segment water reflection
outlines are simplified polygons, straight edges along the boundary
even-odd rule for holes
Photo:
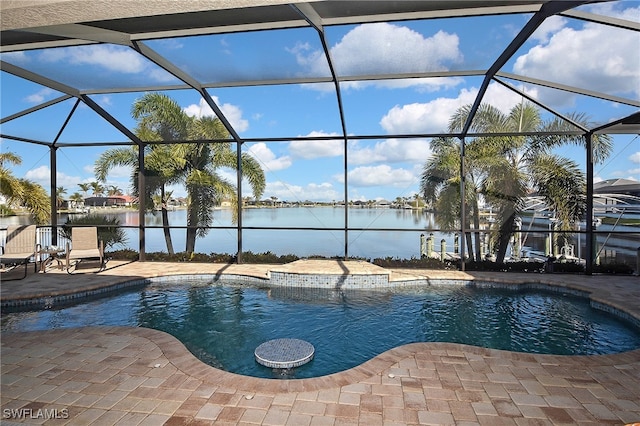
[[[302,257],[315,255],[328,256],[344,256],[344,209],[331,207],[293,207],[289,208],[252,208],[243,210],[243,227],[300,227],[317,228],[313,230],[243,230],[243,250],[256,253],[271,252],[279,255],[294,254]],[[440,253],[440,242],[444,238],[447,252],[456,255],[455,242],[457,231],[449,233],[438,232],[434,213],[424,210],[377,208],[349,208],[348,226],[353,229],[348,233],[348,249],[350,257],[377,258],[420,258],[420,235],[433,233],[435,251]],[[613,225],[603,224],[597,228],[601,233],[596,235],[596,245],[603,262],[625,262],[635,266],[637,243],[639,237],[638,227],[617,224],[615,230],[629,232],[625,234],[613,232]],[[196,251],[203,253],[236,253],[238,245],[238,233],[232,220],[233,214],[232,209],[219,209],[214,211],[213,229],[207,236],[196,241]],[[525,255],[532,252],[543,258],[548,250],[549,226],[547,217],[525,218],[520,233],[520,248]],[[160,213],[146,213],[145,217],[146,231],[146,252],[166,252]],[[139,246],[138,226],[139,216],[137,211],[114,212],[109,209],[101,209],[98,213],[117,218],[126,228],[127,248],[137,251]],[[586,250],[586,236],[583,229],[582,233],[568,233],[569,245],[574,256],[583,257]],[[171,230],[175,251],[184,251],[186,242],[185,229],[175,228]],[[168,211],[170,225],[176,227],[186,227],[186,210]],[[0,217],[0,226],[30,223],[27,216]],[[489,222],[481,223],[480,238],[483,253],[488,253],[490,242],[486,232]],[[57,223],[64,224],[68,215],[60,214]],[[387,227],[393,231],[376,231]],[[508,251],[509,256],[514,242]]]

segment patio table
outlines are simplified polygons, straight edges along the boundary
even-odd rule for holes
[[[40,272],[45,273],[53,267],[52,264],[55,260],[57,263],[56,267],[60,270],[64,270],[64,265],[63,261],[61,257],[66,251],[65,249],[57,247],[46,247],[38,252],[40,256],[41,261]],[[42,258],[45,254],[47,256],[43,261]]]

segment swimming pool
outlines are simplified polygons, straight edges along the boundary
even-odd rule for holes
[[[493,289],[454,285],[384,291],[309,289],[285,287],[262,288],[244,285],[225,285],[197,282],[192,285],[180,283],[154,284],[73,306],[53,310],[7,313],[2,316],[2,332],[36,330],[69,327],[111,325],[140,326],[161,330],[174,335],[196,356],[204,362],[230,372],[265,378],[282,377],[281,373],[258,364],[254,358],[254,349],[265,341],[278,338],[298,338],[309,342],[315,346],[315,359],[284,376],[299,378],[322,376],[354,367],[389,349],[408,343],[424,341],[452,342],[521,352],[570,355],[615,353],[640,348],[640,330],[610,314],[592,308],[587,299],[541,291]]]

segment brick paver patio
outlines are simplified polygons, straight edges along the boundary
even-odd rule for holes
[[[640,421],[640,350],[605,356],[560,356],[523,354],[448,343],[416,343],[393,349],[353,369],[328,376],[310,379],[286,380],[261,379],[236,375],[207,366],[192,356],[180,342],[166,333],[144,328],[116,327],[92,327],[21,333],[2,333],[1,394],[2,423],[93,425],[204,425],[208,424],[325,425],[485,424],[489,425],[600,424],[626,424]],[[272,265],[220,265],[110,262],[107,270],[98,274],[31,273],[26,280],[2,282],[1,300],[57,294],[109,285],[134,278],[185,273],[233,273],[266,278]],[[391,270],[391,280],[438,278],[496,280],[514,282],[541,282],[589,291],[592,298],[624,311],[636,319],[640,298],[640,280],[636,277],[485,274],[439,271]],[[328,261],[321,267],[330,272],[337,266]]]

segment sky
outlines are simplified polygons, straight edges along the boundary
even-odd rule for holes
[[[246,142],[242,149],[260,161],[268,181],[262,199],[329,201],[344,199],[344,145],[335,87],[330,82],[207,89],[242,139],[283,138],[277,142]],[[412,197],[418,191],[422,168],[431,154],[428,139],[395,138],[391,136],[445,132],[455,110],[474,101],[483,76],[343,82],[340,87],[345,114],[346,133],[351,136],[376,135],[372,140],[349,140],[347,147],[347,179],[349,200],[394,200],[398,197]],[[336,72],[342,76],[433,71],[479,70],[488,68],[532,15],[476,17],[333,26],[325,29]],[[500,71],[583,88],[637,101],[640,97],[640,33],[562,17],[549,18]],[[309,28],[236,33],[148,41],[144,43],[200,81],[216,83],[244,80],[327,77],[331,75],[316,32]],[[92,45],[0,54],[2,60],[83,90],[175,84],[175,78],[125,46]],[[26,116],[2,124],[2,133],[43,141],[66,143],[128,141],[126,137],[81,103],[63,130],[59,132],[75,103],[73,98]],[[585,112],[593,122],[603,124],[638,111],[630,106],[511,80],[503,79],[562,113]],[[70,195],[81,190],[77,184],[95,181],[93,164],[106,147],[72,147],[57,149],[58,184]],[[595,181],[617,178],[640,180],[640,140],[637,135],[614,135],[614,154],[604,163],[595,165]],[[2,118],[60,96],[59,92],[2,72],[0,78]],[[50,159],[49,148],[4,138],[1,150],[21,155],[23,163],[12,168],[13,174],[50,187]],[[92,99],[130,129],[136,126],[130,114],[131,104],[145,92],[90,95]],[[626,1],[582,7],[587,11],[640,23],[640,1]],[[165,91],[191,116],[215,115],[197,92],[186,90]],[[507,114],[523,97],[494,82],[489,87],[484,100]],[[130,192],[129,169],[113,168],[106,183]],[[572,146],[557,151],[584,166],[584,151]],[[338,139],[303,141],[288,138],[334,136]],[[220,170],[221,175],[235,183],[235,171]],[[173,187],[174,196],[185,196],[184,187]],[[249,187],[243,184],[243,196],[251,195]],[[543,118],[551,119],[550,113],[542,111]]]

